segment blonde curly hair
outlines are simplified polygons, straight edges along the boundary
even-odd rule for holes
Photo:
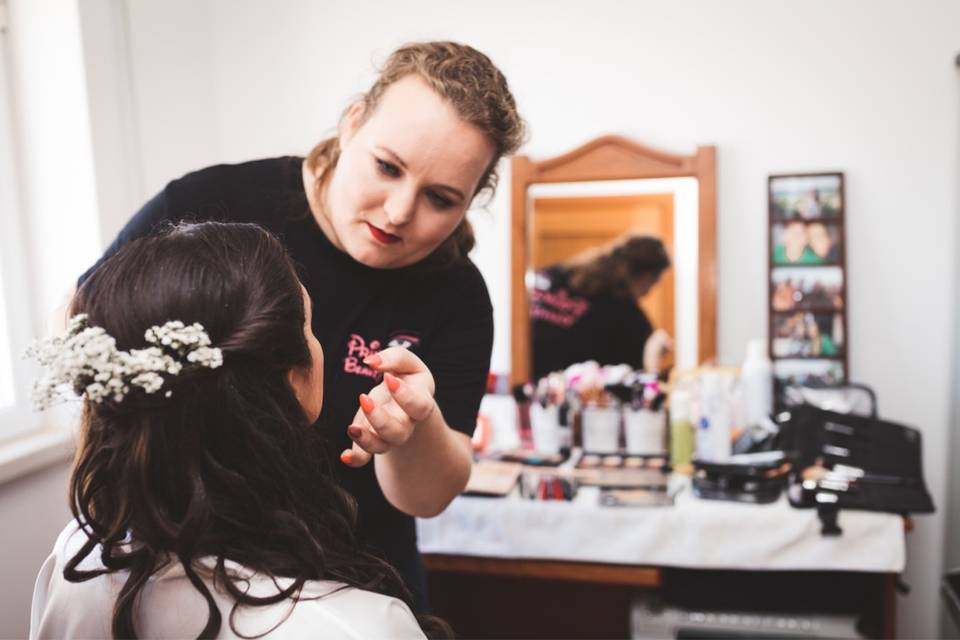
[[[363,122],[375,112],[384,93],[389,86],[408,75],[415,74],[452,105],[460,117],[484,133],[493,144],[495,152],[478,185],[475,195],[486,189],[494,193],[498,181],[497,164],[502,157],[513,154],[524,141],[526,128],[504,76],[485,54],[467,45],[448,41],[408,43],[392,53],[381,68],[377,80],[360,99],[364,103]],[[336,165],[340,154],[338,138],[332,137],[322,141],[313,148],[307,157],[307,166],[317,178],[313,184],[318,200],[325,182],[329,177],[328,168]],[[465,219],[431,256],[433,262],[447,264],[467,255],[476,242],[469,220]]]

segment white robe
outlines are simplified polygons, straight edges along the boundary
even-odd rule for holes
[[[287,600],[269,606],[241,606],[232,620],[238,632],[246,636],[258,635],[271,630],[269,637],[343,639],[380,638],[424,638],[423,634],[408,606],[398,599],[328,581],[307,581],[298,602]],[[59,536],[52,552],[39,572],[33,596],[30,638],[110,638],[113,605],[127,574],[123,571],[104,575],[79,583],[68,582],[63,576],[63,568],[87,539],[73,520]],[[151,577],[141,592],[136,610],[136,629],[141,638],[195,638],[206,623],[209,608],[200,593],[192,586],[179,563],[171,563]],[[199,572],[210,590],[222,615],[222,623],[217,638],[238,639],[230,623],[230,614],[235,601],[225,592],[214,589],[207,572]],[[228,571],[250,578],[250,595],[266,596],[278,591],[271,577],[255,573],[235,563],[226,562]],[[77,567],[82,570],[102,568],[99,546]],[[202,566],[213,567],[213,560],[206,558],[199,561]],[[277,579],[281,587],[291,584],[289,579]],[[312,596],[324,596],[318,599],[304,599]]]

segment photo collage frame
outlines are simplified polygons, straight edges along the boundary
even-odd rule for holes
[[[769,303],[768,350],[773,366],[775,382],[778,390],[786,384],[839,384],[848,382],[847,294],[844,174],[830,173],[771,175],[768,179],[769,231],[768,263]]]

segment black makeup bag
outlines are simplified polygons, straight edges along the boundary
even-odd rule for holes
[[[780,437],[782,447],[795,463],[787,494],[795,507],[817,507],[823,509],[854,509],[900,513],[932,513],[935,509],[923,479],[921,434],[918,430],[874,417],[833,412],[807,405],[791,408],[789,420],[783,424]]]

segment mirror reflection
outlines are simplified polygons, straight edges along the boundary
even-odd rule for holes
[[[671,261],[667,247],[661,237],[627,232],[600,246],[588,245],[596,237],[589,227],[590,216],[577,216],[585,222],[586,232],[579,236],[554,236],[545,229],[553,227],[564,214],[564,202],[537,202],[532,251],[536,273],[531,291],[532,375],[537,379],[553,371],[562,370],[574,363],[593,360],[602,365],[626,363],[636,370],[659,371],[662,358],[672,347],[673,299],[669,271]],[[604,203],[628,215],[632,207],[631,198],[618,198]],[[671,216],[644,216],[641,220],[670,226]],[[570,256],[563,255],[579,246],[585,247]],[[670,229],[662,229],[669,240]]]
[[[513,355],[511,379],[515,385],[590,359],[602,364],[627,364],[636,369],[663,372],[672,367],[691,368],[715,355],[715,172],[714,147],[700,147],[690,156],[666,154],[619,136],[602,136],[560,156],[534,161],[521,155],[513,160]]]

